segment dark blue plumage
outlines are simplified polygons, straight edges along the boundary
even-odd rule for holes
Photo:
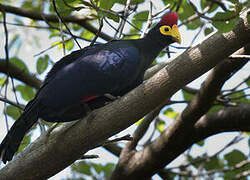
[[[152,28],[146,37],[138,40],[115,40],[108,43],[90,46],[72,53],[66,56],[56,63],[52,69],[48,74],[43,84],[37,93],[35,98],[29,102],[24,111],[24,112],[14,124],[3,141],[0,146],[0,154],[4,163],[12,159],[13,155],[17,150],[25,134],[32,126],[36,122],[39,117],[47,121],[54,122],[62,122],[75,120],[83,117],[89,109],[94,109],[102,106],[112,100],[103,95],[108,94],[115,96],[121,96],[133,89],[143,82],[144,72],[164,47],[173,42],[180,41],[179,32],[173,27],[177,22],[177,18],[175,13],[167,13],[158,25]],[[168,17],[173,18],[168,22]],[[165,21],[172,25],[164,24]],[[174,29],[171,31],[171,26]]]

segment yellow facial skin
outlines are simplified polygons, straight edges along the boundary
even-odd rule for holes
[[[164,25],[160,27],[160,30],[161,34],[165,35],[172,36],[172,39],[176,42],[180,44],[181,44],[181,38],[177,25],[173,25],[172,28],[170,26]]]

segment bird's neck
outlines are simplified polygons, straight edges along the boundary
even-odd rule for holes
[[[148,66],[152,63],[159,54],[168,44],[164,43],[157,33],[155,29],[156,27],[152,29],[151,29],[149,33],[143,38],[139,40],[140,44],[141,50],[143,53],[145,58],[143,59],[148,62],[144,63]]]

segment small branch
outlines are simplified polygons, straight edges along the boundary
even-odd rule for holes
[[[79,160],[88,159],[95,159],[100,157],[97,155],[84,155],[80,157]]]
[[[4,9],[6,12],[15,14],[21,16],[37,20],[45,21],[44,20],[45,17],[46,21],[53,22],[58,22],[58,19],[56,15],[47,14],[43,14],[43,17],[42,14],[34,11],[30,11],[15,7],[6,5],[0,4],[0,9]],[[67,23],[68,22],[75,23],[81,26],[94,33],[96,33],[98,30],[92,25],[88,22],[86,21],[92,20],[94,19],[89,17],[83,16],[66,16],[68,17],[63,17],[63,22]],[[104,33],[100,33],[100,37],[106,40],[112,40],[113,38]]]
[[[3,97],[0,97],[0,101],[7,103],[16,107],[20,109],[20,110],[24,110],[25,105],[19,104],[18,102],[18,104],[14,102]]]
[[[250,60],[250,55],[232,55],[228,57],[231,59],[237,59],[246,60]]]
[[[7,74],[9,72],[11,76],[18,80],[27,84],[28,85],[37,89],[39,88],[42,82],[37,78],[35,76],[23,71],[23,70],[18,68],[15,66],[11,64],[9,64],[9,71],[7,71],[6,66],[6,61],[5,61],[2,59],[0,59],[0,72]]]
[[[73,35],[67,25],[64,21],[60,14],[59,13],[56,6],[55,1],[56,0],[52,0],[52,3],[55,11],[59,19],[59,24],[61,20],[61,22],[62,22],[69,33],[72,37],[78,46],[80,50],[81,48],[81,47],[74,35]],[[62,30],[61,31],[62,33]],[[63,38],[63,35],[62,36]]]
[[[124,10],[123,19],[122,18],[120,25],[119,23],[118,31],[115,35],[115,37],[114,35],[115,39],[120,39],[126,22],[125,18],[126,20],[129,14],[129,8],[131,1],[132,0],[127,0],[126,3]]]
[[[143,38],[146,34],[146,32],[150,27],[152,23],[152,17],[153,19],[152,12],[152,1],[150,1],[149,13],[146,25],[140,37],[141,38]]]
[[[119,138],[116,138],[112,140],[106,140],[103,145],[104,146],[108,144],[117,142],[125,140],[126,141],[132,141],[133,140],[133,136],[132,138],[131,135],[128,134],[128,135],[123,136]]]

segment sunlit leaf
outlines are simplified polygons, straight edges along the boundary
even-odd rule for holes
[[[23,99],[27,101],[29,101],[35,97],[35,93],[34,89],[27,85],[17,85],[16,88],[16,90],[20,92]]]
[[[6,82],[7,78],[5,77],[4,77],[0,79],[0,86],[3,86]]]
[[[157,129],[160,130],[158,131],[162,133],[165,129],[165,122],[161,120],[160,119],[157,123]]]
[[[174,119],[180,114],[176,112],[171,108],[167,108],[163,113],[164,115],[169,117],[170,118]]]

